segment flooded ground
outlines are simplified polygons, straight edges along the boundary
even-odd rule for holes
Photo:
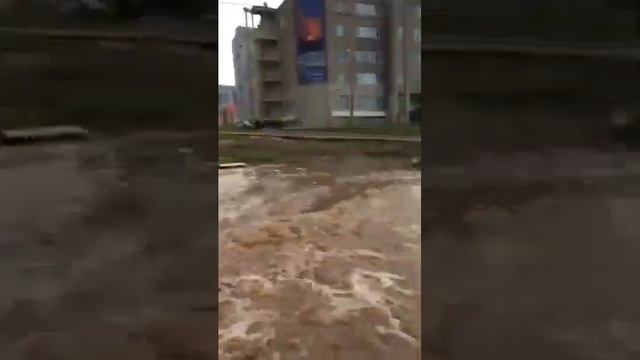
[[[428,287],[424,292],[425,332],[425,350],[429,358],[441,360],[548,359],[603,360],[640,359],[640,292],[636,280],[640,274],[640,222],[640,154],[627,152],[601,152],[564,150],[509,156],[484,156],[463,167],[431,168],[423,181],[425,201],[424,216],[424,245],[423,272]]]
[[[0,304],[0,358],[9,360],[54,359],[214,359],[216,355],[212,324],[217,320],[215,293],[215,214],[217,205],[214,187],[217,171],[215,164],[207,162],[215,157],[212,138],[162,136],[100,140],[84,143],[0,148]]]
[[[340,156],[319,152],[315,157],[295,158],[296,165],[260,165],[242,169],[219,171],[219,342],[219,359],[419,359],[421,347],[420,229],[420,172],[411,169],[411,157],[402,157],[381,159],[345,152]]]

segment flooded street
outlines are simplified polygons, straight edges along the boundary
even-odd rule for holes
[[[137,137],[99,140],[82,143],[0,148],[0,338],[0,358],[9,360],[80,359],[112,360],[117,359],[212,359],[216,357],[212,330],[217,318],[215,294],[215,214],[217,203],[213,185],[217,171],[206,162],[215,156],[209,137],[168,136],[160,138]]]
[[[429,358],[440,360],[490,360],[499,359],[616,360],[637,359],[640,355],[640,292],[636,284],[640,271],[640,223],[640,157],[638,153],[578,150],[485,157],[463,167],[432,168],[423,181],[427,200],[424,210],[424,245],[423,273],[429,286],[422,310],[432,315],[424,318],[425,350]]]
[[[419,359],[421,346],[420,229],[420,173],[397,165],[386,170],[367,170],[366,161],[355,159],[349,168],[359,170],[345,171],[344,160],[334,166],[334,170],[318,171],[301,166],[267,165],[234,170],[220,170],[219,176],[219,359]]]

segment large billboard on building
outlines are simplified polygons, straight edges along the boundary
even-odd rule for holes
[[[325,0],[295,0],[295,16],[297,48],[297,64],[299,83],[304,84],[321,83],[327,81],[327,63],[326,48],[325,25]]]

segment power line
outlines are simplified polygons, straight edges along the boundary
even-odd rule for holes
[[[219,1],[218,4],[229,5],[246,6],[255,6],[255,4],[248,3],[232,2],[223,1]]]
[[[262,6],[264,2],[263,0],[262,3],[254,3],[240,2],[222,1],[218,1],[218,4],[229,5],[248,6]]]

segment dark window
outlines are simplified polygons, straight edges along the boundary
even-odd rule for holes
[[[340,110],[349,110],[350,108],[350,97],[346,95],[340,95],[338,99],[337,109]]]

